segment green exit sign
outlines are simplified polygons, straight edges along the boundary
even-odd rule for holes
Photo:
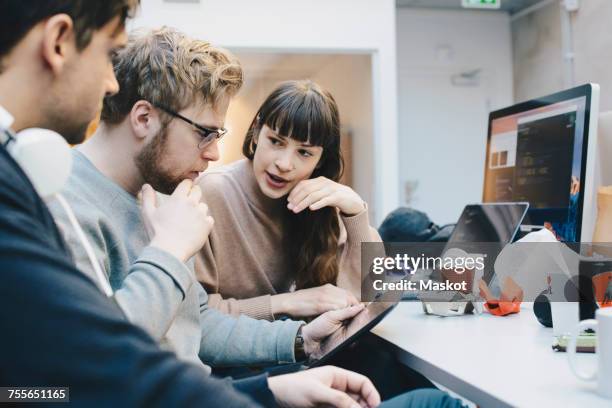
[[[477,8],[498,9],[501,7],[501,0],[462,0],[462,6],[466,8]]]

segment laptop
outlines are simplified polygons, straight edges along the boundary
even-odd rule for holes
[[[478,253],[480,244],[496,244],[494,245],[480,245],[484,249],[488,250],[493,249],[498,251],[513,241],[529,208],[529,204],[525,202],[470,204],[465,207],[451,235],[442,252],[444,254],[457,248],[467,248],[473,243],[473,247]],[[477,299],[471,293],[465,294],[460,292],[444,291],[434,292],[430,291],[420,295],[424,312],[428,314],[443,316],[455,316],[473,312],[478,305],[473,302]],[[481,275],[475,272],[473,286],[477,288],[477,282],[482,278],[487,284],[492,280],[494,272],[492,269],[480,271]]]
[[[529,207],[528,203],[511,203],[473,204],[465,207],[459,220],[448,242],[445,247],[445,251],[458,243],[471,242],[497,242],[504,245],[512,242]],[[379,323],[396,307],[399,301],[393,302],[371,302],[342,328],[334,333],[321,344],[322,356],[318,359],[305,363],[309,367],[316,367],[328,364],[332,358],[355,342]],[[443,307],[447,310],[452,311],[453,305],[449,304]],[[440,306],[446,302],[433,302]]]

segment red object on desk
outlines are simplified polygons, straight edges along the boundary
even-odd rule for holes
[[[480,295],[486,299],[485,307],[492,315],[499,316],[504,316],[520,312],[520,306],[523,299],[523,291],[512,278],[507,277],[502,284],[500,300],[495,298],[489,289],[487,284],[481,279],[479,283]]]
[[[519,313],[520,309],[521,301],[506,301],[490,300],[485,303],[485,308],[492,314],[496,316],[504,316],[510,314]]]

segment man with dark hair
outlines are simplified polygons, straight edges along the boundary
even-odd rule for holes
[[[73,21],[77,49],[82,50],[89,44],[95,31],[101,28],[114,18],[118,17],[120,23],[117,27],[119,33],[125,21],[135,10],[140,0],[119,0],[97,1],[80,0],[68,1],[57,1],[36,0],[27,2],[19,1],[6,1],[3,5],[3,13],[0,17],[0,23],[2,27],[0,39],[0,55],[6,55],[34,25],[43,20],[58,14],[67,14]]]
[[[70,387],[69,400],[80,406],[209,406],[240,407],[254,405],[310,406],[314,405],[355,406],[355,400],[371,406],[379,404],[378,393],[365,377],[343,370],[325,367],[305,372],[270,378],[260,376],[234,383],[208,378],[202,368],[191,363],[179,362],[173,353],[161,351],[151,337],[128,321],[114,302],[103,295],[92,279],[75,268],[51,215],[26,174],[10,153],[21,138],[15,132],[34,127],[47,128],[60,132],[69,142],[77,143],[83,140],[83,131],[96,112],[103,95],[117,92],[118,86],[110,59],[111,55],[126,42],[124,18],[135,8],[131,1],[93,0],[81,1],[59,0],[3,0],[0,4],[0,23],[2,27],[0,61],[0,175],[0,270],[2,281],[0,288],[0,385],[18,387],[35,386]],[[193,208],[198,202],[185,194],[180,204],[200,222],[207,213]]]
[[[42,125],[58,131],[71,144],[80,143],[83,139],[87,125],[95,115],[105,94],[117,92],[118,88],[112,69],[110,56],[127,41],[124,24],[126,18],[135,8],[138,0],[78,1],[48,1],[44,0],[26,1],[3,1],[0,16],[0,71],[4,88],[0,101],[5,108],[15,116],[13,128],[18,129],[32,125],[24,122],[28,119],[32,122],[43,121]],[[17,105],[26,99],[31,100],[31,104]],[[34,87],[31,78],[36,78],[38,87]],[[37,95],[45,89],[45,96]]]

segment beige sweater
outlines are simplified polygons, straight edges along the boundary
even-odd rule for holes
[[[216,222],[206,245],[196,257],[196,275],[209,294],[209,306],[234,315],[244,314],[257,318],[273,320],[270,296],[290,291],[295,280],[287,259],[280,249],[283,236],[282,215],[287,211],[285,199],[274,200],[265,196],[258,187],[253,173],[251,160],[242,160],[204,173],[199,182],[203,192],[203,198]],[[379,235],[369,224],[367,210],[353,217],[341,217],[338,257],[339,271],[337,285],[360,297],[361,266],[360,262],[361,242],[381,241]]]

